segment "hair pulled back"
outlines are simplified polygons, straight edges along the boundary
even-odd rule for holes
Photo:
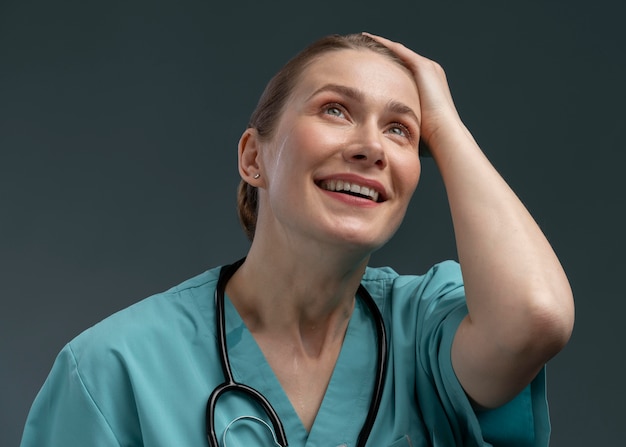
[[[261,139],[270,139],[273,135],[285,104],[306,68],[319,57],[328,52],[351,49],[366,49],[384,55],[400,65],[406,67],[403,61],[399,58],[389,49],[366,35],[358,34],[339,35],[333,34],[322,38],[312,43],[297,54],[284,65],[270,80],[266,86],[248,123],[248,128],[254,128]],[[248,238],[253,241],[256,227],[258,208],[258,189],[242,179],[238,187],[238,198],[237,202],[239,219]]]

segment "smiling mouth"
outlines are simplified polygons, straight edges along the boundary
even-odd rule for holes
[[[378,203],[383,201],[383,199],[379,192],[372,188],[366,186],[362,186],[356,183],[340,180],[336,180],[324,180],[319,185],[321,188],[329,191],[342,193],[367,199]]]

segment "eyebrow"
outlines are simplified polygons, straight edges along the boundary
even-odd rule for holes
[[[360,90],[347,86],[336,84],[326,84],[310,94],[309,99],[321,93],[329,91],[331,92],[335,92],[354,100],[358,102],[364,102],[365,96]],[[403,115],[408,115],[415,120],[418,125],[421,125],[421,121],[411,107],[399,101],[392,100],[387,103],[386,108],[393,113]]]
[[[354,88],[337,84],[326,84],[315,91],[310,95],[308,99],[309,99],[321,93],[328,91],[334,92],[338,93],[355,100],[362,102],[364,101],[364,96],[362,92]]]
[[[419,127],[422,123],[415,113],[412,108],[405,104],[398,101],[392,100],[387,104],[387,108],[394,113],[402,115],[408,115],[414,119]]]

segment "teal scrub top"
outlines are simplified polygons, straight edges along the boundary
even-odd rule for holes
[[[167,291],[145,299],[109,317],[79,335],[62,349],[34,402],[26,422],[21,447],[95,447],[128,446],[165,447],[207,446],[205,416],[207,399],[215,387],[224,381],[218,354],[214,320],[214,293],[220,268],[213,268]],[[472,446],[548,446],[550,429],[543,371],[515,399],[498,409],[480,412],[474,411],[453,371],[450,352],[456,328],[467,313],[460,266],[452,260],[434,265],[426,274],[417,276],[399,275],[390,268],[367,268],[362,283],[377,303],[384,318],[388,339],[387,373],[381,404],[367,445],[371,447]],[[265,395],[280,415],[290,447],[355,446],[372,397],[377,357],[374,322],[364,303],[357,300],[331,380],[311,431],[307,432],[255,341],[230,301],[226,299],[227,344],[235,380],[253,387]],[[221,446],[274,446],[265,413],[239,393],[227,393],[217,402],[216,429]]]

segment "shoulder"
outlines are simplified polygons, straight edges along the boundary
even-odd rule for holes
[[[463,280],[461,269],[459,263],[453,260],[446,260],[433,265],[424,274],[402,275],[390,267],[367,267],[362,280],[363,285],[374,295],[396,299],[409,298],[414,299],[418,297],[426,299],[447,294],[456,290],[462,292]]]
[[[87,445],[96,438],[108,445],[136,445],[144,428],[141,420],[157,421],[163,437],[181,433],[193,436],[195,419],[190,415],[207,404],[204,395],[196,391],[205,389],[219,371],[213,364],[211,347],[207,348],[206,340],[213,338],[213,299],[219,268],[207,271],[163,292],[148,297],[108,317],[75,337],[59,354],[35,402],[29,421],[29,437],[46,438],[46,445]],[[174,382],[176,393],[168,392]],[[38,439],[30,445],[44,445]],[[59,441],[72,438],[72,442]]]
[[[210,318],[213,307],[213,295],[220,268],[213,268],[191,278],[167,290],[145,298],[113,314],[84,331],[72,340],[69,345],[76,358],[78,364],[91,361],[101,361],[103,357],[126,352],[138,352],[161,348],[162,341],[168,339],[178,340],[198,335],[198,329],[206,318]]]
[[[378,304],[392,339],[400,338],[424,345],[429,344],[433,337],[438,338],[444,333],[453,334],[460,321],[467,312],[463,279],[459,263],[450,259],[431,266],[425,273],[418,275],[401,275],[389,267],[371,268],[367,270],[362,283]]]

